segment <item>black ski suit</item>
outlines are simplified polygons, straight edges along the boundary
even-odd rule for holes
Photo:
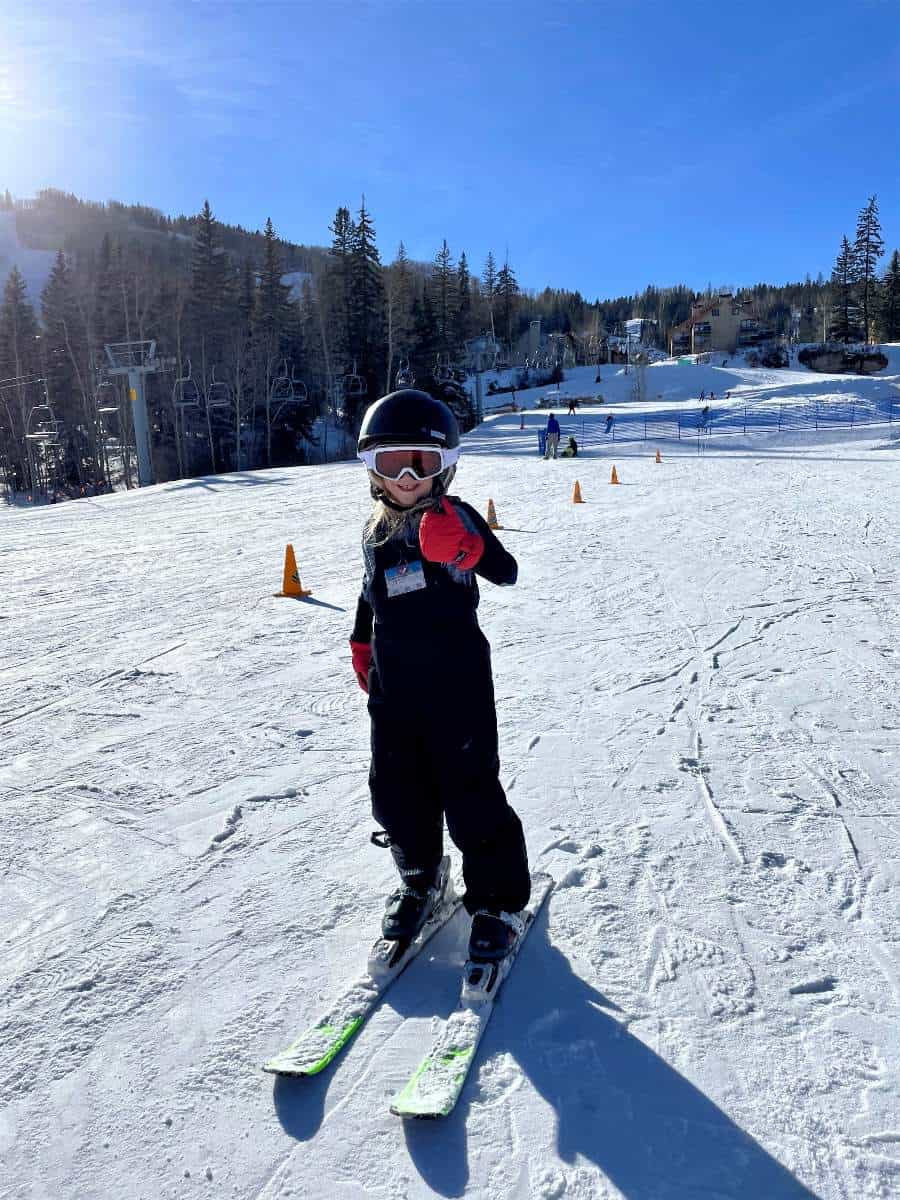
[[[517,565],[476,510],[455,497],[451,500],[464,523],[483,537],[484,553],[472,572],[431,562],[422,556],[418,539],[419,518],[415,518],[387,543],[378,546],[363,536],[365,571],[352,640],[372,643],[372,663],[368,679],[372,758],[369,776],[373,816],[387,833],[400,874],[412,883],[432,874],[441,860],[444,815],[452,839],[462,853],[468,912],[487,907],[517,912],[529,901],[530,877],[522,828],[500,785],[497,730],[489,646],[477,622],[478,589],[475,574],[501,586],[516,583]]]

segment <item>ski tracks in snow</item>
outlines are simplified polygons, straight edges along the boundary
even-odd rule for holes
[[[256,1066],[358,962],[394,877],[388,856],[367,845],[367,719],[345,655],[347,613],[258,599],[261,578],[294,533],[295,518],[198,493],[189,507],[163,488],[110,503],[110,513],[151,505],[143,552],[156,566],[153,625],[127,619],[141,592],[113,542],[92,545],[74,505],[52,515],[72,571],[71,595],[59,599],[46,579],[44,609],[28,608],[35,575],[23,538],[16,632],[23,655],[3,670],[15,691],[0,778],[7,930],[2,945],[4,1021],[0,1036],[4,1164],[37,1193],[101,1200],[112,1161],[127,1193],[178,1199],[201,1188],[250,1199],[313,1194],[323,1179],[335,1195],[513,1197],[532,1200],[755,1194],[828,1200],[879,1200],[900,1187],[897,914],[900,874],[896,764],[900,718],[895,519],[875,497],[837,488],[852,466],[707,457],[627,466],[626,487],[605,489],[609,464],[586,457],[577,464],[587,504],[563,506],[562,464],[515,459],[520,530],[503,535],[521,557],[521,586],[483,594],[482,617],[494,650],[504,780],[526,829],[534,865],[551,870],[558,884],[493,1018],[458,1117],[444,1128],[399,1132],[386,1101],[419,1057],[433,1018],[453,1008],[466,935],[462,916],[373,1019],[338,1070],[298,1091],[272,1091]],[[334,524],[332,490],[301,471],[292,476],[323,576],[316,593],[349,610],[360,521]],[[486,495],[495,494],[502,463],[473,455],[464,468]],[[198,553],[219,533],[216,585]],[[269,545],[255,548],[246,532],[266,527]],[[111,514],[120,545],[134,525]]]

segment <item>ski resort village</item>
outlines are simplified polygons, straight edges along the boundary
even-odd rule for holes
[[[4,15],[0,65],[0,1200],[897,1200],[900,1178],[900,199],[895,168],[898,36],[889,5],[702,6],[448,3],[48,3]]]

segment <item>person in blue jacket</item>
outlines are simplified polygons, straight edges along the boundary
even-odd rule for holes
[[[560,426],[554,414],[550,412],[546,429],[546,441],[545,458],[557,458],[557,454],[560,436]]]

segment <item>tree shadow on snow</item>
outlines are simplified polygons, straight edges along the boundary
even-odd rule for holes
[[[505,1051],[515,1056],[522,1071],[555,1112],[558,1155],[569,1164],[579,1156],[596,1165],[629,1200],[667,1200],[702,1195],[727,1200],[752,1196],[775,1200],[817,1200],[804,1185],[686,1078],[627,1030],[609,1012],[617,1007],[573,973],[567,959],[548,942],[546,910],[534,929],[488,1027],[473,1071],[452,1117],[439,1123],[406,1123],[405,1130],[411,1160],[432,1189],[445,1196],[458,1196],[467,1179],[465,1129],[468,1105],[479,1095],[478,1068],[490,1055]]]
[[[197,489],[202,489],[215,493],[225,486],[285,486],[291,481],[285,477],[264,478],[253,474],[244,472],[195,478],[186,482],[174,483],[165,486],[166,492],[174,492]]]

